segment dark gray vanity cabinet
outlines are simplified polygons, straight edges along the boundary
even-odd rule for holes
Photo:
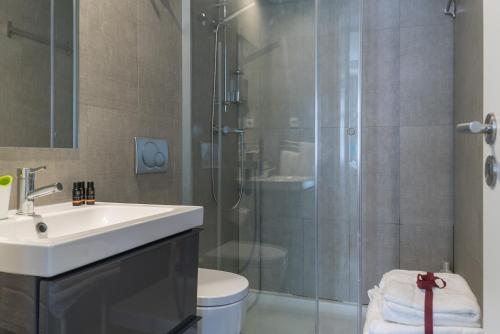
[[[18,281],[17,291],[25,296],[25,304],[15,312],[1,310],[0,318],[14,316],[25,322],[36,322],[36,326],[17,327],[23,332],[13,331],[3,327],[0,319],[0,334],[6,333],[73,334],[163,334],[184,333],[196,320],[196,300],[198,257],[198,230],[192,230],[70,272],[51,278],[24,278]],[[9,307],[3,302],[0,298],[0,307]]]

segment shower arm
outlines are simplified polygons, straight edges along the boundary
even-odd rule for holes
[[[448,3],[444,11],[444,14],[453,17],[451,18],[456,18],[456,4],[455,0],[448,0]]]

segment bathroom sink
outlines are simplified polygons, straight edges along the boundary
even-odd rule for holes
[[[47,206],[39,206],[36,210],[37,216],[20,216],[10,210],[8,219],[0,221],[0,272],[46,277],[51,277],[138,247],[202,225],[203,211],[202,207],[101,203],[91,206],[73,207],[70,202]]]

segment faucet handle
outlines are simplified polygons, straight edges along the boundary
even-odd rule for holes
[[[45,166],[38,166],[40,167],[30,168],[26,167],[20,168],[17,169],[17,176],[20,178],[28,178],[28,177],[32,178],[35,174],[36,172],[47,169],[47,167]]]
[[[45,165],[43,166],[41,166],[33,168],[29,168],[29,172],[30,174],[34,174],[39,171],[44,170],[48,169],[47,168]]]

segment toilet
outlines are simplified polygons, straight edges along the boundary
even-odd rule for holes
[[[228,272],[199,268],[198,273],[197,314],[201,319],[198,324],[198,334],[240,334],[246,311],[249,288],[249,281],[243,276]]]

